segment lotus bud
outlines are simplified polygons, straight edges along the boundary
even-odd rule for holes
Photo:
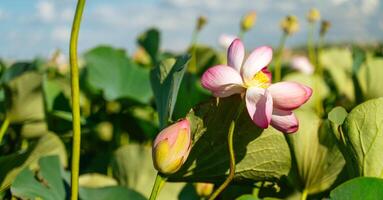
[[[241,30],[244,32],[246,32],[250,30],[254,25],[256,21],[256,12],[254,11],[250,11],[252,12],[247,13],[243,18],[241,22]]]
[[[311,8],[313,9],[310,9],[307,16],[307,20],[311,23],[313,23],[320,20],[320,16],[321,18],[319,10],[315,8]]]
[[[96,127],[97,132],[100,139],[104,141],[111,141],[113,138],[113,125],[109,122],[106,121],[99,123]]]
[[[198,196],[203,197],[209,197],[213,191],[214,187],[214,184],[210,183],[197,183],[195,184],[196,194],[197,192]]]
[[[297,17],[292,15],[288,15],[290,16],[286,16],[281,22],[281,27],[284,32],[289,35],[291,35],[299,30],[299,23]]]
[[[327,21],[328,20],[323,20],[321,23],[320,31],[320,35],[323,36],[326,34],[331,26],[331,22]]]
[[[180,121],[162,130],[158,135],[155,140],[153,144],[152,153],[154,167],[160,172],[164,174],[172,174],[178,171],[186,160],[190,151],[191,143],[191,136],[190,125],[189,120],[185,119]]]
[[[120,112],[121,108],[121,104],[119,102],[115,101],[109,101],[111,102],[107,102],[106,105],[106,112],[109,114],[117,113]]]
[[[226,49],[228,49],[232,42],[237,38],[238,38],[237,36],[225,34],[223,34],[219,37],[218,41],[220,45]]]
[[[207,22],[207,18],[204,16],[199,16],[197,22],[196,30],[199,31],[201,31],[206,24]]]

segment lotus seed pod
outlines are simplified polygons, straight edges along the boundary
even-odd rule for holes
[[[323,36],[327,33],[331,26],[331,22],[327,21],[328,20],[323,20],[321,23],[320,31],[320,35]]]
[[[291,35],[298,31],[299,29],[299,23],[297,17],[292,15],[287,15],[281,22],[281,27],[284,32],[289,35]]]
[[[201,31],[206,24],[207,22],[207,18],[204,16],[199,16],[197,21],[197,25],[196,27],[197,31]]]

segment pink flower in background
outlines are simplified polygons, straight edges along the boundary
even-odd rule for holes
[[[271,84],[271,74],[267,69],[267,65],[272,61],[272,48],[265,46],[259,47],[252,51],[248,57],[244,60],[245,52],[243,44],[240,39],[235,39],[231,44],[228,50],[227,56],[228,64],[214,66],[208,69],[202,76],[202,86],[212,92],[215,97],[227,97],[236,94],[245,94],[245,98],[247,110],[251,118],[255,124],[262,128],[266,128],[270,125],[279,130],[285,133],[291,133],[297,131],[299,123],[296,117],[292,111],[300,106],[308,100],[312,93],[311,88],[295,82],[282,82]]]
[[[291,62],[291,66],[292,68],[297,70],[305,74],[312,75],[314,71],[314,67],[313,66],[310,62],[307,57],[303,56],[296,56],[292,58]]]
[[[229,48],[230,45],[237,37],[233,35],[223,34],[219,37],[219,44],[226,49]]]

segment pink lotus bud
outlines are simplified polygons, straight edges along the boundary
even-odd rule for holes
[[[305,74],[306,74],[310,75],[314,73],[314,67],[310,62],[307,57],[303,56],[296,56],[292,58],[291,62],[291,66],[292,68],[297,70]]]
[[[186,160],[190,151],[191,143],[191,136],[190,125],[189,120],[185,119],[180,121],[162,130],[158,135],[155,140],[153,144],[152,152],[153,160],[154,167],[160,172],[164,174],[172,174],[179,170],[183,164]]]

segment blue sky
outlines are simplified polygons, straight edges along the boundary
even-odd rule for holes
[[[196,18],[200,15],[205,15],[209,20],[208,24],[199,37],[199,42],[218,47],[218,38],[222,33],[236,34],[239,28],[238,24],[242,15],[248,11],[255,10],[257,14],[257,23],[255,28],[245,36],[244,40],[249,49],[260,45],[276,45],[280,37],[279,22],[286,14],[293,14],[298,16],[301,26],[300,32],[289,39],[288,46],[303,44],[306,40],[307,24],[305,20],[306,12],[312,7],[316,7],[321,11],[323,18],[330,20],[333,25],[328,35],[328,41],[338,41],[373,42],[383,40],[383,2],[377,0],[236,0],[88,0],[84,14],[82,28],[80,34],[79,48],[82,52],[99,44],[110,44],[117,47],[127,48],[129,52],[134,51],[136,43],[135,39],[139,33],[150,27],[157,27],[162,31],[163,41],[162,48],[170,50],[184,50],[188,45]],[[36,56],[48,56],[56,49],[61,49],[65,54],[68,50],[69,36],[76,0],[2,0],[0,4],[0,57],[8,59],[30,59]]]

